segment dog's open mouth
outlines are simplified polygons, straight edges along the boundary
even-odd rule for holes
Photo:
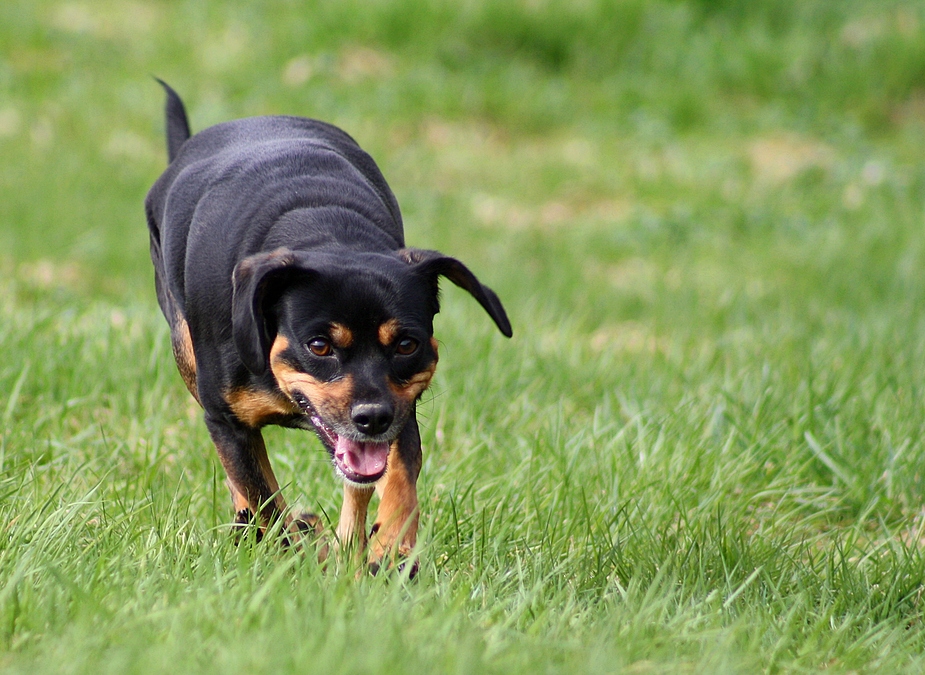
[[[345,479],[353,483],[366,484],[378,481],[385,473],[390,446],[388,441],[375,442],[354,440],[339,434],[318,415],[304,396],[299,395],[292,397],[308,416],[323,444],[331,455],[336,469]]]

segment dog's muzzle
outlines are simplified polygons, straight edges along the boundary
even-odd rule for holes
[[[366,441],[350,438],[337,432],[331,425],[327,424],[313,408],[307,398],[298,391],[293,394],[294,401],[308,417],[321,441],[331,455],[336,471],[346,480],[354,484],[367,485],[377,481],[385,474],[391,441]]]

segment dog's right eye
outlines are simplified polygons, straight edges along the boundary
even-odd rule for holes
[[[323,357],[331,355],[333,352],[333,348],[331,344],[328,340],[321,338],[315,338],[307,343],[307,347],[310,352],[316,356]]]
[[[418,349],[418,342],[411,338],[406,337],[398,342],[395,349],[396,353],[403,356],[407,356],[412,354]]]

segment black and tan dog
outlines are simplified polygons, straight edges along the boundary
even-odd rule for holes
[[[472,294],[507,337],[511,327],[498,297],[457,260],[435,251],[406,248],[398,203],[373,160],[343,130],[315,120],[286,116],[258,117],[218,124],[191,137],[183,102],[165,83],[169,166],[147,195],[146,206],[158,301],[170,325],[175,360],[188,389],[204,409],[205,421],[226,472],[238,524],[256,519],[262,531],[279,520],[292,532],[316,526],[314,516],[289,514],[268,459],[260,428],[269,424],[314,430],[331,456],[336,473],[345,481],[345,497],[336,533],[339,541],[367,545],[366,512],[374,487],[381,499],[369,544],[369,560],[375,567],[386,557],[407,554],[415,544],[418,519],[416,483],[423,459],[414,406],[433,377],[438,358],[432,323],[438,308],[438,279],[441,275]]]

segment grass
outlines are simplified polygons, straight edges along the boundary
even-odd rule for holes
[[[0,540],[0,668],[7,672],[628,672],[921,672],[923,661],[923,374],[925,370],[925,246],[921,231],[925,202],[925,8],[918,2],[738,0],[478,2],[63,2],[11,0],[0,5]],[[420,409],[425,452],[420,576],[410,583],[396,575],[357,578],[263,544],[232,545],[229,501],[204,427],[172,364],[167,329],[155,303],[142,206],[144,193],[164,166],[160,91],[151,75],[166,79],[186,98],[195,130],[232,117],[269,113],[305,114],[341,124],[376,157],[402,204],[409,242],[458,255],[498,292],[511,315],[516,337],[504,341],[471,299],[449,287],[437,324],[442,366]],[[270,429],[268,443],[289,500],[336,519],[339,491],[317,442],[305,434]]]

